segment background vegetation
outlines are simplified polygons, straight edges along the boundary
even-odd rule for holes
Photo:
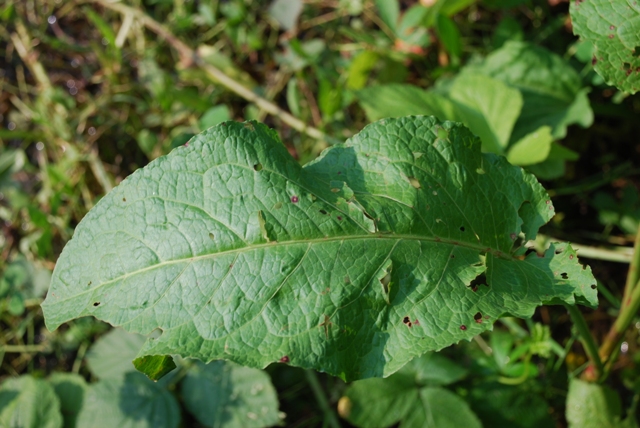
[[[22,420],[17,426],[76,426],[119,426],[124,420],[144,426],[251,426],[390,425],[423,426],[411,416],[434,394],[456,396],[442,406],[487,426],[563,426],[579,420],[567,408],[568,378],[588,377],[586,353],[564,307],[541,307],[531,320],[501,319],[494,331],[419,360],[391,378],[350,386],[337,379],[282,365],[272,365],[262,372],[226,365],[179,361],[179,369],[157,384],[137,376],[128,363],[141,345],[140,339],[91,318],[76,320],[51,333],[44,326],[40,306],[58,255],[87,211],[128,174],[189,140],[192,135],[225,120],[260,119],[276,130],[294,157],[304,164],[330,145],[348,138],[372,120],[392,115],[429,114],[464,122],[485,141],[485,150],[499,153],[534,173],[550,191],[557,214],[535,246],[543,249],[545,236],[576,243],[583,262],[588,262],[598,280],[601,307],[583,314],[593,335],[601,343],[619,311],[639,218],[640,99],[608,86],[594,70],[593,46],[573,36],[568,2],[512,0],[424,0],[420,1],[368,0],[154,0],[113,3],[107,1],[7,0],[0,7],[0,213],[2,232],[0,236],[0,422]],[[588,401],[611,427],[623,419],[633,427],[640,393],[638,323],[626,333],[605,388]],[[139,413],[140,403],[157,405],[157,410]],[[217,390],[224,378],[235,387]],[[222,398],[215,403],[201,400],[214,394]]]

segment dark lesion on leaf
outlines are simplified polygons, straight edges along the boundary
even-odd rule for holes
[[[99,306],[101,303],[99,302],[94,302],[93,305],[95,307]]]
[[[474,316],[474,318],[475,322],[479,324],[482,323],[483,319],[482,313],[481,312],[477,312]]]
[[[403,323],[408,327],[410,328],[412,327],[412,323],[409,316],[405,316],[403,319]]]
[[[472,291],[476,292],[479,286],[483,285],[488,287],[488,285],[485,273],[483,272],[477,276],[470,282],[469,287]]]

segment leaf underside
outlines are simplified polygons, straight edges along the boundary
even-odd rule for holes
[[[480,153],[480,141],[460,124],[419,116],[375,122],[342,145],[334,146],[303,168],[297,164],[272,130],[261,124],[226,122],[195,137],[188,144],[138,170],[100,201],[80,224],[58,261],[43,309],[47,326],[52,329],[69,320],[89,314],[133,332],[148,334],[158,328],[162,334],[147,341],[138,356],[172,354],[209,361],[223,358],[256,368],[279,362],[325,371],[348,380],[392,374],[417,355],[447,346],[491,328],[492,322],[505,313],[527,318],[539,304],[563,302],[597,305],[594,276],[579,264],[574,250],[567,244],[553,246],[543,255],[515,256],[514,241],[521,232],[530,240],[553,215],[553,207],[545,191],[533,176],[496,155]]]

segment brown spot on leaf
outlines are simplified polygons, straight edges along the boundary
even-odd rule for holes
[[[464,331],[468,329],[467,328],[466,325],[461,325],[460,328],[460,330]]]
[[[482,313],[478,312],[474,315],[474,319],[476,323],[482,323],[483,319]]]
[[[296,197],[295,195],[291,197],[291,202],[294,203],[298,203],[299,199],[297,195]]]
[[[290,362],[290,358],[286,355],[282,357],[281,357],[279,361],[282,363],[288,363]]]

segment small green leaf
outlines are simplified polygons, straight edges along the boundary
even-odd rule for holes
[[[4,380],[0,389],[0,426],[5,427],[34,428],[60,428],[64,425],[60,409],[60,403],[51,384],[41,379],[36,379],[29,375],[24,375],[17,378],[11,378]]]
[[[96,341],[89,350],[86,356],[86,361],[91,372],[98,378],[103,379],[119,377],[129,372],[136,371],[132,362],[145,342],[145,337],[137,334],[130,333],[120,328],[110,331]]]
[[[133,360],[133,365],[138,371],[144,374],[153,381],[157,381],[176,368],[176,364],[171,356],[161,355],[149,355],[140,357]]]
[[[450,18],[443,14],[439,14],[437,20],[437,31],[441,41],[448,53],[455,57],[460,57],[462,53],[462,44],[460,32],[454,21]]]
[[[198,122],[200,130],[205,130],[213,126],[215,126],[223,122],[231,119],[231,114],[229,108],[225,105],[218,105],[207,110],[201,117]]]
[[[119,428],[123,427],[138,428],[177,428],[180,420],[180,410],[174,397],[161,386],[153,382],[140,373],[136,372],[129,372],[123,376],[99,381],[88,388],[85,397],[85,402],[78,416],[77,426],[84,428]]]
[[[462,378],[466,371],[442,355],[431,353],[415,360],[387,379],[368,379],[354,382],[346,391],[344,397],[340,400],[343,404],[339,407],[340,415],[358,427],[384,428],[400,422],[401,427],[481,427],[480,423],[467,404],[458,396],[443,388],[436,387],[432,385],[451,383]]]
[[[384,118],[412,115],[433,115],[442,120],[453,120],[459,116],[454,104],[446,98],[438,94],[423,90],[415,86],[404,84],[388,84],[390,85],[373,86],[358,91],[358,97],[369,121],[375,121]]]
[[[256,428],[276,425],[280,420],[277,395],[268,375],[264,371],[242,367],[230,362],[216,361],[205,365],[199,361],[190,369],[181,385],[181,392],[186,407],[203,425],[211,427],[238,428]]]
[[[468,370],[462,367],[448,358],[439,353],[432,352],[410,362],[408,368],[415,371],[416,381],[423,385],[436,386],[447,385],[458,381],[464,378],[467,374]]]
[[[605,385],[601,385],[580,380],[575,378],[570,380],[566,409],[566,417],[570,428],[622,428],[621,418],[622,410],[621,402],[618,393]]]
[[[353,90],[359,90],[365,87],[371,71],[377,63],[379,56],[376,52],[368,51],[363,51],[354,57],[349,67],[348,75],[346,85],[347,88]]]
[[[457,428],[461,427],[470,428],[482,428],[481,422],[462,398],[448,390],[441,388],[428,387],[422,388],[419,392],[419,400],[416,409],[408,414],[402,425],[405,428]]]
[[[269,15],[273,18],[287,31],[294,29],[296,27],[299,16],[303,9],[303,4],[302,0],[274,0],[269,7]]]
[[[550,427],[554,426],[554,422],[550,415],[550,406],[536,391],[523,387],[508,386],[497,383],[482,383],[472,388],[468,397],[472,409],[481,420],[485,427],[500,428],[529,428]]]
[[[64,421],[64,428],[75,428],[78,415],[84,403],[84,399],[86,392],[88,386],[83,377],[74,373],[53,373],[47,380],[53,387],[60,402],[60,407]]]
[[[574,33],[583,39],[594,44],[595,48],[593,59],[595,71],[602,76],[608,84],[616,86],[621,90],[633,94],[640,90],[640,7],[637,2],[629,0],[590,0],[571,2],[570,11]]]
[[[379,12],[380,17],[385,24],[394,32],[396,32],[400,11],[400,8],[398,0],[375,0],[376,6]]]
[[[507,157],[508,161],[513,164],[522,166],[535,164],[544,161],[548,156],[550,152],[553,139],[551,132],[551,128],[547,126],[543,126],[537,130],[525,136],[510,147]]]

